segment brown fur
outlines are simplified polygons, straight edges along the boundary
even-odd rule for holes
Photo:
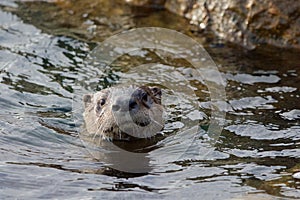
[[[147,138],[153,136],[163,128],[163,120],[162,116],[163,112],[163,108],[161,104],[161,89],[157,87],[153,87],[143,86],[139,87],[130,85],[132,86],[120,87],[113,87],[102,90],[91,95],[85,95],[83,98],[85,109],[84,113],[85,127],[87,132],[94,137],[100,137],[101,139],[118,140],[132,140],[138,138]]]

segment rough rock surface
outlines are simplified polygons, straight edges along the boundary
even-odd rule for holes
[[[125,0],[136,5],[149,4],[164,4],[165,8],[190,20],[190,23],[196,25],[201,30],[211,31],[218,37],[225,40],[240,44],[250,49],[255,48],[257,45],[266,43],[274,46],[300,48],[300,0],[247,0],[243,1],[239,0],[168,0],[162,1],[140,0]]]
[[[199,0],[195,1],[171,0],[167,0],[165,5],[168,10],[179,14],[189,19],[191,23],[196,25],[203,29],[210,29],[219,37],[230,41],[239,43],[249,48],[252,48],[261,43],[266,43],[278,46],[283,46],[287,47],[291,46],[300,48],[300,1],[290,0],[249,0],[245,1],[235,0]]]

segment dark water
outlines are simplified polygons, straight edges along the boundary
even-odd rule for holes
[[[96,41],[100,41],[116,32],[134,27],[156,25],[183,31],[182,27],[188,27],[187,23],[164,11],[143,15],[133,8],[114,9],[109,11],[111,4],[104,4],[99,24],[97,28],[87,22],[87,27],[75,26],[81,24],[76,19],[69,21],[59,15],[65,7],[51,3],[15,3],[3,0],[0,4],[0,124],[0,199],[32,199],[37,198],[74,199],[123,199],[127,198],[144,199],[249,199],[300,198],[300,183],[291,176],[294,172],[300,171],[300,115],[299,92],[300,78],[299,51],[278,49],[263,47],[254,51],[248,51],[209,39],[204,45],[218,66],[225,81],[227,101],[219,105],[226,114],[225,126],[214,150],[204,159],[185,157],[168,159],[173,152],[180,151],[174,143],[186,147],[190,145],[180,134],[181,124],[175,113],[189,108],[189,101],[175,98],[168,102],[171,108],[165,131],[165,137],[161,138],[155,150],[149,152],[149,157],[165,162],[157,162],[148,173],[129,173],[110,168],[106,162],[93,158],[78,135],[78,124],[74,117],[79,108],[74,108],[74,98],[83,91],[103,88],[116,83],[121,76],[139,78],[130,72],[131,67],[149,60],[165,64],[158,66],[162,72],[170,68],[182,69],[182,76],[188,76],[190,65],[181,60],[171,60],[161,57],[150,51],[141,50],[120,59],[100,76],[103,70],[85,65],[85,58],[96,45]],[[210,108],[210,99],[205,84],[191,81],[200,106],[200,133],[204,133],[209,124]],[[176,102],[182,102],[183,107],[176,107]],[[94,81],[88,77],[100,77]],[[201,41],[201,37],[194,36],[196,40]],[[170,20],[163,20],[167,15]],[[64,25],[70,29],[63,29]]]

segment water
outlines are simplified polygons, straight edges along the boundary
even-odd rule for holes
[[[164,11],[142,15],[133,8],[121,4],[120,9],[108,10],[112,5],[108,3],[101,8],[94,8],[102,11],[100,30],[94,30],[92,24],[82,27],[78,25],[89,20],[77,21],[80,12],[76,10],[74,20],[68,22],[67,17],[62,8],[70,11],[69,5],[41,2],[33,3],[2,1],[0,9],[0,95],[0,136],[0,193],[1,199],[30,199],[37,198],[80,199],[95,198],[174,199],[186,198],[190,199],[281,198],[300,199],[300,182],[292,178],[292,174],[300,170],[299,81],[299,51],[275,49],[268,47],[248,52],[231,45],[221,45],[214,40],[203,43],[217,64],[226,82],[226,91],[227,101],[219,105],[227,114],[224,128],[214,150],[204,159],[195,159],[195,157],[169,157],[175,152],[180,151],[190,145],[189,138],[180,137],[181,120],[176,115],[188,115],[192,119],[200,119],[200,133],[205,133],[211,115],[209,94],[204,83],[191,80],[200,108],[200,113],[183,113],[191,107],[186,99],[176,99],[172,92],[165,90],[171,100],[167,101],[169,117],[164,132],[164,136],[155,143],[156,147],[149,153],[150,157],[162,161],[169,158],[168,162],[158,162],[146,173],[130,173],[110,168],[106,160],[97,160],[91,155],[78,135],[78,124],[74,117],[74,96],[79,96],[78,91],[87,91],[105,88],[118,82],[121,77],[138,77],[132,67],[150,60],[163,64],[158,66],[162,72],[174,67],[182,72],[182,76],[173,76],[173,80],[189,77],[191,65],[180,59],[173,60],[159,56],[153,52],[142,50],[121,58],[105,71],[85,65],[85,58],[95,46],[97,41],[101,41],[115,32],[132,27],[156,25],[177,30],[188,30],[186,22]],[[62,21],[74,24],[68,29],[62,29]],[[170,21],[158,20],[166,16],[170,17]],[[57,21],[53,20],[51,14],[56,13]],[[201,144],[203,138],[199,137],[196,141]],[[185,102],[176,108],[177,102]],[[199,42],[203,39],[194,36]],[[95,76],[99,79],[89,79]]]

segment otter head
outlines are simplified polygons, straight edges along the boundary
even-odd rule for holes
[[[163,108],[161,104],[161,89],[157,87],[153,87],[143,86],[139,87],[131,85],[132,86],[120,87],[113,87],[102,90],[94,94],[89,94],[84,96],[83,99],[85,107],[84,116],[86,129],[88,133],[94,136],[98,136],[103,139],[116,140],[130,140],[136,138],[147,138],[153,136],[163,128]]]

